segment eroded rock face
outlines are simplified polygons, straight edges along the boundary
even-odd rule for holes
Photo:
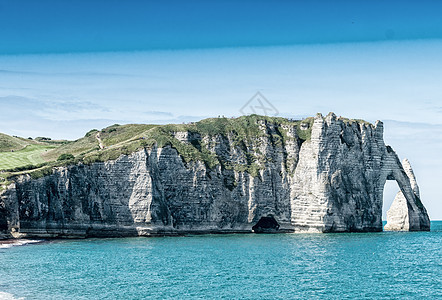
[[[412,208],[413,221],[410,230],[429,230],[429,219],[427,213],[420,200],[413,192],[412,184],[397,156],[391,147],[385,145],[383,139],[383,123],[377,122],[375,126],[353,123],[345,123],[336,119],[335,115],[331,114],[324,119],[317,117],[313,126],[311,142],[302,147],[299,156],[299,164],[297,165],[291,191],[292,205],[292,222],[296,230],[327,232],[356,231],[382,231],[382,211],[383,191],[386,180],[396,180],[401,189],[406,197],[408,205]]]
[[[415,181],[403,167],[394,151],[384,144],[382,122],[375,125],[344,122],[331,114],[324,118],[318,114],[315,119],[310,140],[304,141],[298,136],[296,125],[281,125],[260,121],[260,128],[265,134],[239,144],[232,136],[201,136],[197,134],[177,133],[176,138],[186,144],[200,139],[208,150],[217,155],[222,162],[212,169],[199,161],[185,163],[176,150],[170,147],[147,149],[107,162],[73,166],[54,169],[52,175],[34,180],[27,176],[21,176],[5,191],[1,192],[0,224],[7,224],[7,231],[16,231],[25,236],[52,237],[123,236],[224,232],[250,232],[262,217],[272,216],[282,232],[323,232],[382,231],[382,200],[384,184],[387,179],[397,180],[409,208],[409,230],[429,230],[428,216],[413,185]],[[229,168],[227,165],[246,166],[255,163],[257,174],[252,174],[240,168]],[[250,154],[262,157],[257,161],[251,163]]]

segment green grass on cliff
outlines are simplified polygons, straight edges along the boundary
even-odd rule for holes
[[[92,136],[85,137],[72,142],[67,143],[57,148],[43,154],[45,161],[53,161],[57,160],[60,155],[65,154],[71,154],[78,157],[81,153],[93,151],[99,149],[98,142],[94,135],[90,135]]]
[[[151,129],[159,126],[160,125],[139,124],[135,124],[121,125],[115,124],[100,131],[100,136],[103,142],[105,147],[111,147],[123,143],[134,141],[141,138],[145,132]]]
[[[22,149],[28,145],[35,143],[31,140],[15,137],[9,136],[5,134],[0,133],[0,152],[5,152],[16,151]]]
[[[126,125],[118,125],[116,124],[100,130],[91,130],[84,137],[61,146],[44,154],[43,156],[46,161],[54,161],[63,154],[71,154],[78,158],[88,157],[92,155],[97,155],[103,152],[109,153],[115,151],[110,151],[110,149],[122,149],[122,152],[118,154],[116,158],[121,154],[127,153],[122,148],[126,147],[133,142],[139,141],[142,136],[142,133],[159,125],[130,124]],[[99,146],[99,142],[97,138],[98,132],[100,138],[102,141],[105,149],[101,150]],[[108,160],[103,157],[103,160]]]
[[[17,151],[11,152],[0,152],[0,170],[20,168],[28,166],[30,168],[35,165],[41,164],[46,162],[42,156],[42,154],[53,149],[53,148],[57,146],[45,144],[31,144],[26,146],[22,149]]]
[[[373,125],[369,122],[361,119],[352,119],[341,117],[339,117],[338,120],[340,120],[347,124],[351,124],[350,125],[354,123],[365,125]]]
[[[302,140],[306,141],[310,140],[311,136],[312,128],[314,120],[314,119],[312,116],[301,121],[299,121],[299,123],[297,127],[297,134]],[[306,125],[308,126],[307,129],[301,129],[303,128],[302,125]]]
[[[298,137],[303,141],[309,141],[314,118],[295,121],[277,117],[251,115],[234,118],[211,118],[186,124],[150,125],[143,124],[113,125],[101,130],[92,129],[82,138],[71,142],[43,141],[28,140],[23,138],[11,137],[0,134],[0,179],[4,184],[8,178],[28,172],[32,177],[37,178],[49,174],[54,166],[68,165],[82,162],[86,164],[117,159],[121,154],[130,154],[142,148],[163,147],[168,145],[177,150],[184,162],[203,161],[210,169],[219,164],[226,168],[230,168],[240,171],[247,171],[254,176],[258,174],[261,164],[265,162],[267,158],[256,149],[248,149],[249,145],[260,143],[260,137],[267,136],[275,146],[282,147],[289,137],[284,128],[295,127]],[[232,142],[232,146],[242,150],[246,155],[246,162],[239,165],[232,165],[210,150],[214,146],[212,137],[228,137]],[[178,140],[174,135],[178,132],[187,132],[192,135],[203,137],[191,140],[189,143]],[[270,133],[263,130],[263,123],[273,124],[274,131]],[[66,157],[74,157],[73,159],[56,161],[62,155]],[[345,119],[344,122],[361,122],[366,123],[365,121]],[[211,145],[206,144],[208,140]]]

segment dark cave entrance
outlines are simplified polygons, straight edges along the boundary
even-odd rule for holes
[[[4,219],[4,217],[0,215],[0,232],[3,231],[7,231],[8,229],[8,223],[6,219],[5,217]]]
[[[269,216],[265,217],[261,217],[261,218],[252,228],[253,232],[256,233],[273,233],[278,231],[280,226],[273,216]]]

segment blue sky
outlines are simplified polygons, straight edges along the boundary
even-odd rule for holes
[[[258,91],[262,92],[279,111],[281,116],[298,118],[333,111],[339,115],[373,121],[380,119],[385,122],[385,139],[401,156],[410,159],[421,187],[423,199],[433,219],[442,219],[442,205],[439,199],[439,182],[442,177],[442,163],[439,156],[442,150],[442,19],[439,15],[442,4],[436,1],[409,2],[405,1],[240,1],[162,1],[158,3],[143,1],[0,1],[0,106],[2,110],[0,132],[23,136],[76,139],[92,128],[101,128],[116,123],[181,123],[219,115],[238,116],[240,108]],[[393,184],[387,184],[386,202],[391,201],[398,188]]]
[[[13,54],[20,53],[45,53],[121,51],[139,51],[157,49],[183,49],[233,47],[279,46],[283,45],[378,41],[389,39],[400,40],[438,38],[442,37],[442,20],[440,16],[442,5],[441,1],[273,1],[252,0],[246,1],[194,1],[132,1],[92,0],[66,1],[0,0],[0,41],[0,52]]]

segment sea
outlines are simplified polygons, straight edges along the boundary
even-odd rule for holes
[[[431,232],[398,232],[319,234],[250,234],[202,235],[175,237],[97,239],[73,240],[58,240],[4,247],[0,249],[0,299],[442,299],[442,221],[432,221]]]

